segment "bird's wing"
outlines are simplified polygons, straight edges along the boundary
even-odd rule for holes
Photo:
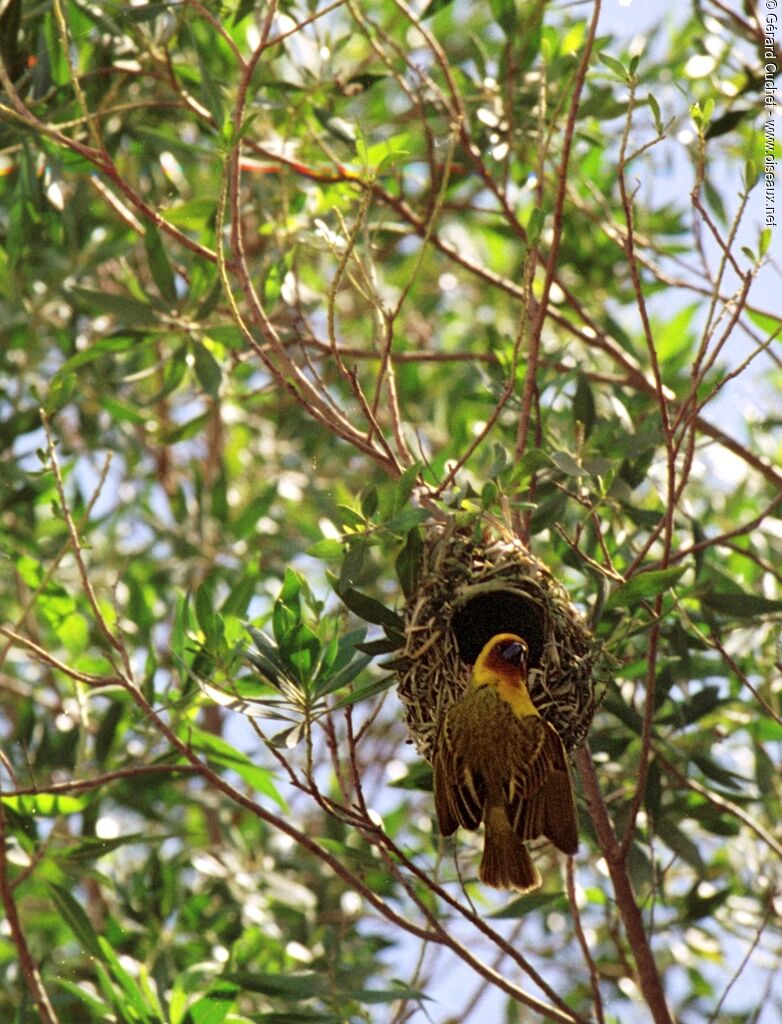
[[[470,830],[476,829],[482,820],[486,794],[486,786],[482,773],[473,770],[459,751],[464,749],[464,744],[460,742],[459,733],[463,726],[459,705],[454,705],[445,716],[438,733],[433,761],[435,804],[440,830],[443,835],[451,835],[459,825]]]
[[[547,724],[540,716],[525,716],[520,718],[510,713],[507,718],[507,750],[497,754],[506,758],[508,767],[507,777],[504,782],[505,798],[509,807],[514,807],[521,800],[527,799],[536,793],[556,766],[555,752],[550,742]]]
[[[509,805],[509,818],[516,834],[525,841],[544,835],[564,853],[575,854],[578,844],[576,810],[568,765],[560,737],[548,723],[540,719],[540,728],[535,730],[535,738],[540,746],[527,742],[533,754],[525,772],[522,765],[516,765],[512,776],[516,781],[516,802]],[[522,783],[526,784],[529,795],[521,793]]]
[[[578,846],[577,814],[569,771],[555,771],[535,799],[542,805],[542,833],[559,849],[564,853],[571,855],[576,853]]]

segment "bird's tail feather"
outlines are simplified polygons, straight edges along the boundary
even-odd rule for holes
[[[522,893],[538,887],[541,881],[540,876],[532,861],[525,845],[512,830],[507,814],[502,806],[487,807],[485,819],[484,851],[479,870],[479,877],[484,884],[501,889],[516,889]]]

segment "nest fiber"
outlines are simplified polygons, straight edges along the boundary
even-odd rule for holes
[[[529,691],[540,714],[555,727],[569,752],[576,748],[587,734],[595,709],[594,678],[598,657],[595,641],[565,590],[542,562],[532,556],[514,534],[495,523],[474,522],[461,526],[452,520],[427,527],[417,585],[405,609],[406,644],[398,671],[398,690],[410,735],[420,754],[430,762],[437,728],[444,711],[465,692],[474,663],[484,644],[499,632],[512,632],[524,637],[529,646]]]

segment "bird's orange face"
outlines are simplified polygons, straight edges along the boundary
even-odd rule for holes
[[[529,649],[526,640],[514,634],[499,634],[492,639],[482,653],[481,658],[487,669],[497,674],[506,684],[517,686],[521,680],[526,682]]]

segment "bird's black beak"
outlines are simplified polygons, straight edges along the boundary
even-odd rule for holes
[[[526,644],[515,641],[503,645],[499,653],[503,661],[518,668],[526,668],[528,656],[528,649]]]

